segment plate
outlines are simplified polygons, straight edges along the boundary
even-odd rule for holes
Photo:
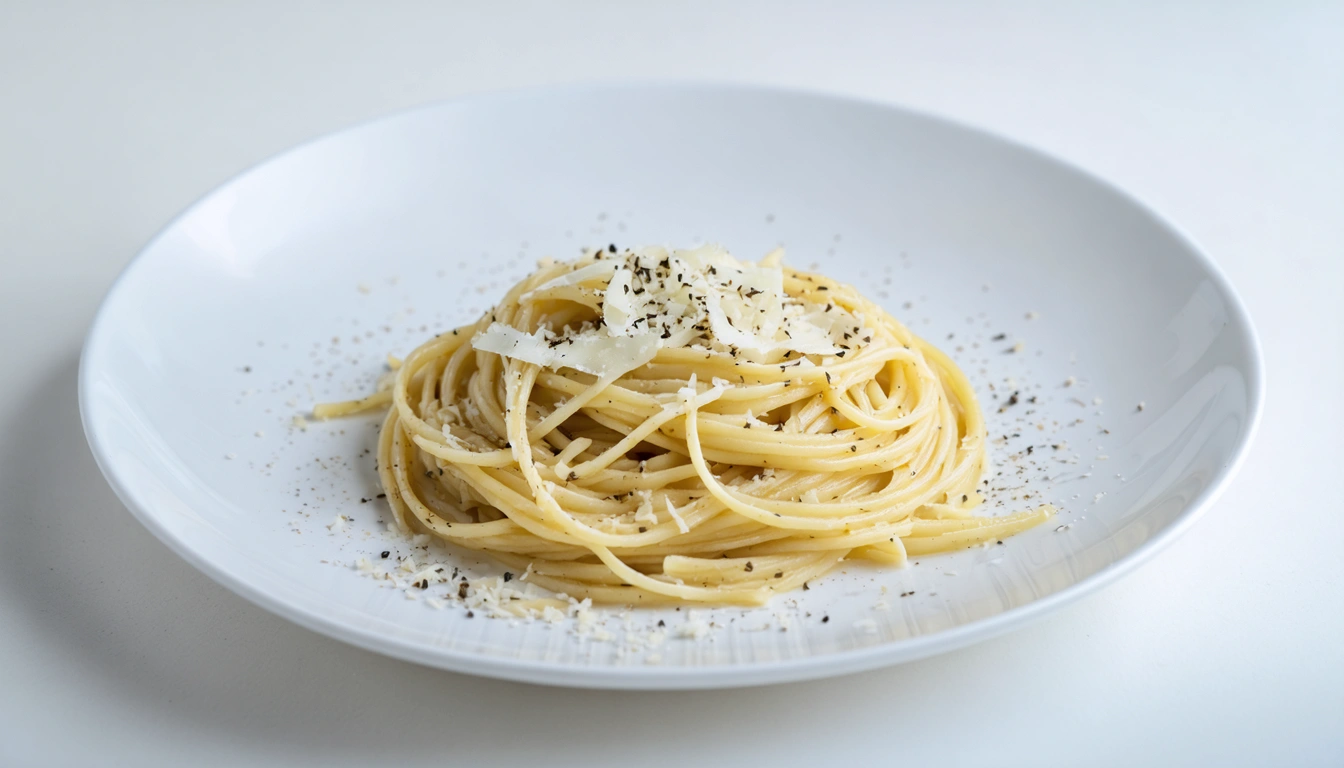
[[[496,94],[420,108],[342,131],[294,149],[232,180],[180,215],[125,269],[96,316],[81,361],[79,405],[97,463],[125,504],[164,544],[228,588],[299,624],[370,650],[465,673],[553,684],[618,688],[710,688],[814,678],[916,659],[1001,633],[1093,591],[1151,556],[1207,510],[1245,454],[1262,408],[1262,366],[1252,324],[1224,275],[1191,241],[1133,198],[1075,168],[991,134],[895,107],[821,95],[740,87],[614,85]],[[474,319],[543,256],[570,257],[590,245],[691,244],[710,239],[749,259],[783,244],[789,261],[855,284],[962,364],[985,406],[992,438],[990,515],[1053,502],[1061,512],[1046,525],[997,543],[888,570],[854,564],[762,609],[600,611],[586,621],[506,620],[471,614],[450,595],[400,589],[355,567],[361,557],[394,573],[400,557],[437,558],[478,578],[502,571],[461,552],[428,553],[388,534],[372,462],[376,417],[309,424],[303,417],[313,403],[367,394],[390,354],[403,354],[434,333]]]

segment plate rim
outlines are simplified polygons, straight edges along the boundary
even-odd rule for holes
[[[721,689],[793,682],[848,674],[918,660],[999,636],[1107,587],[1151,559],[1193,526],[1218,500],[1244,464],[1262,422],[1265,400],[1265,368],[1262,344],[1248,308],[1222,268],[1192,236],[1130,190],[1083,167],[1030,144],[977,125],[899,103],[830,91],[763,84],[668,79],[604,81],[538,86],[479,92],[415,105],[342,126],[272,154],[215,185],[168,220],[120,271],[98,306],[81,349],[78,374],[78,401],[82,427],[97,465],[121,503],[152,534],[178,556],[222,586],[266,610],[306,628],[360,648],[418,664],[476,676],[564,687],[639,690]],[[1248,417],[1231,459],[1218,468],[1209,484],[1162,530],[1110,564],[1059,591],[1006,611],[933,633],[854,649],[795,659],[691,667],[669,666],[573,666],[438,648],[429,656],[422,645],[329,619],[301,601],[283,599],[249,583],[170,532],[146,502],[134,495],[114,469],[110,448],[92,420],[94,376],[90,361],[99,346],[109,313],[128,280],[162,239],[195,211],[225,189],[280,160],[332,138],[425,111],[520,99],[601,92],[693,91],[763,95],[876,108],[966,134],[1020,152],[1106,190],[1144,215],[1193,255],[1227,303],[1230,323],[1244,329],[1248,358],[1246,389]]]

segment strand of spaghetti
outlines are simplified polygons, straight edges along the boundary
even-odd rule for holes
[[[351,415],[388,406],[392,400],[392,393],[388,391],[381,391],[356,400],[317,404],[312,409],[314,417],[323,420]]]
[[[1031,528],[1052,516],[1055,511],[1054,506],[1044,505],[1039,508],[996,519],[995,523],[970,530],[947,533],[930,537],[912,537],[903,540],[909,555],[917,556],[972,546]]]

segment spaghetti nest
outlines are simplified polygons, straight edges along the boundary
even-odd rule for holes
[[[528,575],[529,582],[573,598],[634,605],[684,601],[752,605],[803,585],[849,558],[900,566],[911,556],[969,547],[1026,529],[1052,514],[1049,507],[998,518],[972,516],[986,464],[986,430],[972,387],[951,360],[846,284],[774,264],[746,265],[727,256],[648,250],[621,254],[594,252],[576,262],[549,264],[518,284],[479,322],[436,336],[406,356],[390,389],[363,401],[321,407],[318,416],[336,415],[391,401],[378,446],[378,474],[400,526],[485,553]],[[675,295],[671,310],[646,319],[643,329],[606,305],[632,292]],[[751,350],[734,343],[717,313],[763,342]],[[788,342],[806,322],[822,330],[822,346]],[[622,364],[611,362],[646,337],[659,340]],[[778,283],[744,289],[764,270],[778,271]],[[581,349],[586,337],[597,355],[556,357],[554,350]],[[776,301],[784,310],[754,312],[758,301]],[[775,318],[765,331],[745,315]],[[610,348],[591,340],[617,339]]]

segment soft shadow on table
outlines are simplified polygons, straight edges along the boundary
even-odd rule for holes
[[[443,672],[377,656],[309,632],[244,601],[192,569],[151,536],[118,501],[101,476],[85,442],[76,405],[77,358],[73,356],[24,401],[30,404],[7,429],[7,455],[0,456],[0,484],[9,494],[0,521],[0,579],[6,592],[18,596],[23,614],[5,619],[25,622],[80,669],[101,677],[121,701],[136,701],[169,724],[197,732],[207,741],[242,744],[313,758],[325,755],[445,759],[466,766],[506,749],[512,760],[544,759],[560,745],[572,761],[628,749],[670,759],[712,735],[767,736],[743,732],[742,712],[755,709],[752,723],[770,722],[803,738],[838,739],[854,707],[932,691],[952,657],[837,680],[761,689],[678,694],[578,691],[500,682]],[[992,676],[995,665],[984,655],[956,654],[958,674]]]

